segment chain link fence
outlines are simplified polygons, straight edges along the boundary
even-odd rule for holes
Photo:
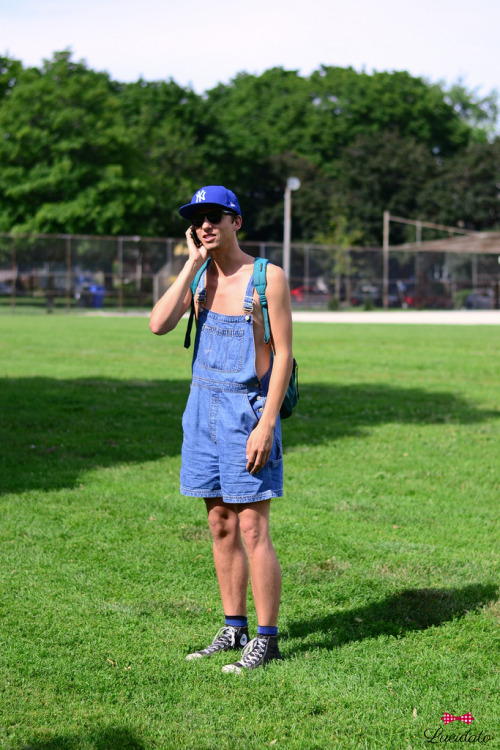
[[[168,238],[117,237],[69,235],[42,235],[16,236],[0,234],[0,311],[6,312],[42,310],[116,310],[150,309],[178,275],[187,258],[187,248],[184,239]],[[423,252],[391,248],[388,271],[388,307],[442,308],[445,309],[470,307],[499,308],[500,258],[497,254],[470,254],[446,252]],[[340,309],[353,306],[370,309],[383,306],[383,248],[342,248],[337,246],[291,243],[290,282],[293,307],[308,309]],[[281,267],[283,259],[282,243],[240,242],[242,249],[254,257],[265,257]]]

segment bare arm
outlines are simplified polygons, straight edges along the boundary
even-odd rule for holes
[[[199,269],[207,258],[208,253],[203,246],[198,248],[191,237],[191,228],[186,231],[186,236],[189,253],[189,257],[180,273],[174,282],[156,304],[153,309],[150,318],[149,327],[154,334],[163,335],[174,329],[179,321],[190,306],[191,298],[190,285]]]
[[[288,285],[284,274],[281,268],[270,264],[267,268],[267,284],[266,293],[274,356],[273,367],[265,407],[258,424],[249,437],[247,444],[247,468],[252,474],[261,470],[269,458],[273,443],[274,429],[282,403],[288,387],[293,364],[292,345],[292,329],[291,300]]]

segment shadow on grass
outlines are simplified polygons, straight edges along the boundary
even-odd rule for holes
[[[113,727],[96,731],[83,736],[76,735],[64,736],[57,736],[48,740],[37,740],[20,745],[18,750],[79,750],[85,748],[88,750],[144,750],[147,746],[130,731],[126,729],[117,727]]]
[[[301,389],[299,405],[291,421],[284,423],[286,432],[285,448],[300,444],[331,442],[346,437],[368,435],[373,427],[388,423],[421,425],[440,424],[473,424],[500,418],[500,410],[486,410],[458,395],[447,391],[428,391],[423,388],[402,388],[384,384],[359,384],[335,386],[311,385]],[[292,429],[287,429],[289,423]]]
[[[309,619],[293,621],[289,624],[288,633],[289,638],[307,639],[296,647],[295,651],[305,651],[315,648],[333,649],[354,641],[359,641],[369,638],[376,638],[382,635],[400,637],[410,632],[439,626],[447,622],[464,617],[468,613],[496,600],[498,596],[498,586],[493,584],[472,584],[459,589],[409,589],[363,607],[343,612],[338,612],[318,618],[313,616]]]
[[[48,490],[75,486],[88,469],[155,460],[164,456],[179,455],[182,441],[181,418],[189,391],[189,382],[185,380],[137,381],[93,378],[69,380],[31,377],[13,379],[5,378],[0,381],[0,441],[3,447],[0,456],[0,491],[14,492],[30,489]],[[454,423],[465,424],[480,423],[500,416],[500,412],[483,410],[453,393],[400,388],[383,384],[325,385],[309,385],[301,387],[301,398],[294,417],[283,424],[285,450],[289,447],[331,442],[345,437],[368,435],[374,425],[388,423],[425,424]]]
[[[112,728],[96,731],[84,736],[72,735],[65,737],[60,736],[47,740],[37,740],[21,745],[18,750],[78,750],[85,747],[89,750],[145,750],[146,745],[127,729],[123,729],[119,727],[110,727]]]

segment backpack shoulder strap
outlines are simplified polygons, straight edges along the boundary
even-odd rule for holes
[[[188,349],[191,343],[191,332],[195,313],[194,300],[197,288],[201,277],[209,264],[210,258],[207,259],[197,272],[190,286],[192,294],[190,312],[184,343],[184,347]]]
[[[267,345],[270,339],[270,331],[268,311],[267,300],[265,292],[267,283],[266,276],[266,268],[269,261],[263,258],[256,258],[254,262],[254,272],[253,276],[254,282],[254,286],[259,296],[263,315],[265,332],[264,340]]]
[[[205,261],[197,272],[193,280],[190,285],[191,290],[194,297],[201,277],[207,268],[211,258],[207,258],[207,260]]]

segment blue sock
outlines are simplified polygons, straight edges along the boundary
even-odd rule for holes
[[[261,626],[259,625],[257,630],[257,634],[259,635],[263,635],[276,636],[278,633],[278,627],[266,626]]]
[[[229,626],[238,627],[248,626],[247,616],[225,616],[225,625]]]

